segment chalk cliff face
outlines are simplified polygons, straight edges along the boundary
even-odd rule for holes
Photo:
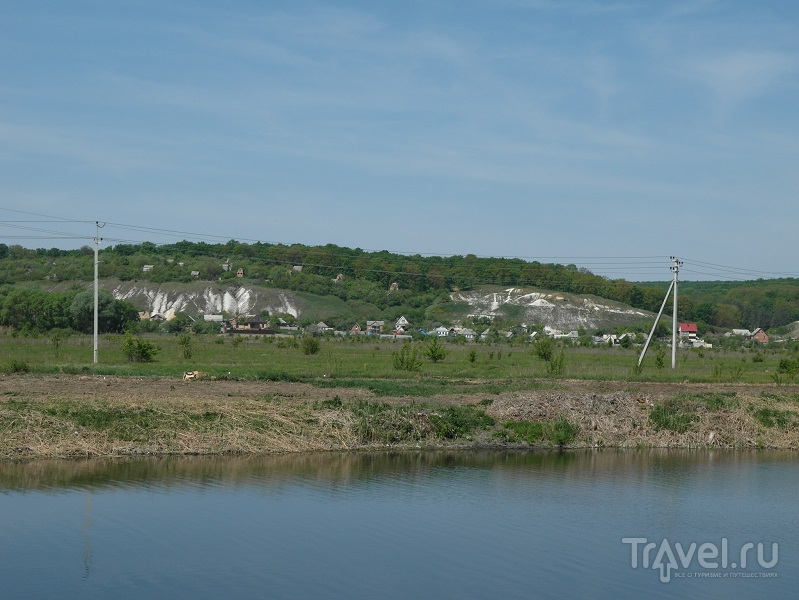
[[[115,298],[128,301],[141,310],[157,313],[168,319],[178,312],[185,312],[189,314],[220,314],[224,312],[230,315],[254,315],[265,309],[271,314],[290,314],[298,318],[300,312],[297,301],[291,292],[281,290],[248,288],[243,286],[192,288],[183,289],[176,284],[160,286],[148,285],[120,284],[111,290]]]
[[[549,292],[533,292],[517,288],[509,288],[499,291],[476,290],[465,292],[455,292],[450,295],[453,308],[458,307],[452,314],[494,318],[502,317],[530,324],[540,324],[559,330],[568,331],[580,328],[597,329],[623,325],[639,324],[654,317],[651,313],[599,298]],[[289,314],[302,319],[304,311],[314,312],[306,301],[302,301],[291,291],[253,286],[188,284],[172,283],[163,285],[122,282],[110,289],[115,297],[130,302],[140,310],[159,314],[168,319],[179,311],[192,315],[214,314],[241,315],[258,315],[264,310],[272,314]],[[379,319],[382,315],[376,314],[372,318]],[[342,310],[349,310],[342,302]]]
[[[584,327],[588,329],[605,327],[611,324],[627,324],[638,323],[654,316],[649,312],[605,300],[567,294],[530,292],[517,288],[509,288],[499,292],[488,293],[478,290],[451,294],[452,301],[456,303],[467,303],[470,307],[470,315],[489,317],[506,316],[511,312],[516,319],[524,321],[529,324],[538,323],[561,330],[569,330]]]

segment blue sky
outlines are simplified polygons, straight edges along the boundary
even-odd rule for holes
[[[346,246],[413,253],[513,256],[583,265],[598,274],[635,280],[670,279],[668,255],[682,257],[684,280],[799,276],[796,241],[799,229],[799,5],[793,1],[471,0],[428,2],[216,2],[163,0],[134,2],[6,0],[0,8],[0,241],[31,247],[77,247],[87,240],[58,239],[60,232],[91,238],[95,228],[84,222],[33,223],[39,215],[110,224],[102,231],[107,241],[237,240]]]

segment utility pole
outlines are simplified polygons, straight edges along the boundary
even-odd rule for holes
[[[673,290],[674,294],[673,299],[673,321],[672,344],[672,369],[676,369],[676,350],[677,328],[677,283],[679,268],[683,263],[672,256],[670,258],[673,264],[670,268],[674,275],[664,298],[662,304],[654,322],[652,328],[641,353],[637,365],[640,367],[650,344],[656,328],[667,303],[669,296]]]
[[[673,273],[673,320],[672,343],[672,369],[676,369],[676,354],[678,327],[677,313],[678,305],[678,278],[679,268],[684,263],[673,256],[670,258],[673,264],[670,268]]]
[[[93,364],[98,364],[98,341],[99,319],[99,285],[98,276],[99,254],[99,245],[102,240],[99,236],[99,229],[105,226],[105,223],[100,224],[100,222],[96,220],[96,234],[93,240],[94,244],[94,312],[93,335]]]

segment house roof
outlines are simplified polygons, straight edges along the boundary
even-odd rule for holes
[[[680,323],[679,328],[680,332],[694,332],[694,333],[698,332],[697,324],[695,323]]]

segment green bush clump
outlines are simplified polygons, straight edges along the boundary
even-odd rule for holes
[[[532,445],[548,443],[560,446],[564,446],[573,442],[578,434],[578,427],[564,418],[551,421],[508,421],[502,424],[511,433],[506,436],[508,441],[515,442],[522,441]]]
[[[436,363],[444,360],[448,353],[443,342],[438,337],[434,337],[431,341],[427,343],[423,351],[424,355],[434,363]]]
[[[430,421],[437,436],[448,439],[470,436],[476,429],[485,429],[494,425],[496,421],[483,411],[473,406],[465,406],[463,407],[448,407],[438,410],[430,415]]]
[[[668,399],[664,403],[654,407],[650,413],[649,418],[650,423],[656,430],[667,430],[679,433],[684,433],[690,429],[693,423],[699,420],[699,416],[688,403],[675,399]]]
[[[485,429],[495,424],[494,419],[475,406],[435,408],[424,405],[394,405],[361,401],[345,405],[356,417],[355,429],[361,442],[397,443],[419,441],[431,438],[455,439],[470,436],[478,429]]]
[[[25,360],[14,359],[9,363],[8,372],[13,373],[29,373],[31,369],[29,364]]]
[[[776,409],[770,408],[761,408],[753,412],[754,417],[761,425],[772,428],[776,428],[787,429],[793,426],[796,422],[795,418],[798,414],[793,411]]]
[[[127,358],[129,362],[153,362],[160,349],[157,345],[149,341],[140,338],[134,337],[130,331],[127,331],[121,347],[122,352]]]
[[[320,341],[314,337],[308,336],[303,338],[301,346],[302,350],[305,355],[314,355],[318,353],[321,347]]]
[[[535,343],[533,349],[534,354],[539,358],[547,362],[549,362],[554,357],[554,345],[551,338],[545,336],[538,339]]]
[[[422,362],[417,357],[417,351],[416,347],[408,343],[404,343],[400,349],[400,350],[392,352],[392,358],[393,366],[395,370],[414,372],[421,370]]]

